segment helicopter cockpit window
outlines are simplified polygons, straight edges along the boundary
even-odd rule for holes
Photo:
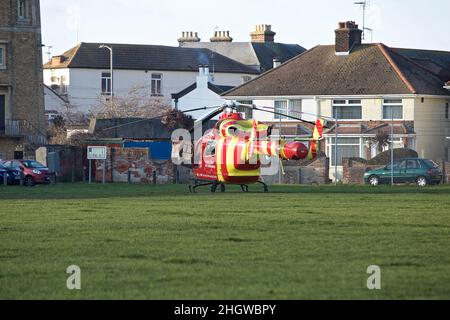
[[[208,156],[212,156],[216,154],[216,142],[214,141],[209,141],[207,145],[205,151],[205,155]]]
[[[237,136],[239,131],[238,128],[234,127],[229,127],[228,132],[230,136]]]

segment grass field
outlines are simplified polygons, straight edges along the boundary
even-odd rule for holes
[[[358,186],[325,187],[287,186],[272,187],[270,194],[256,193],[243,194],[234,189],[224,194],[188,194],[186,186],[70,185],[60,184],[33,188],[0,187],[0,299],[123,299],[415,299],[450,299],[450,187],[436,187],[420,190],[415,187],[387,187],[373,188]],[[69,291],[66,287],[66,267],[77,264],[81,269],[82,291]],[[382,291],[369,291],[366,286],[368,265],[379,265],[382,272]]]

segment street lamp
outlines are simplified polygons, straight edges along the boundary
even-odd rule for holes
[[[102,49],[108,49],[110,52],[110,72],[111,82],[110,87],[111,85],[110,92],[111,96],[110,100],[111,106],[111,111],[112,111],[114,106],[113,102],[114,92],[114,88],[113,83],[114,85],[113,78],[114,80],[113,73],[113,48],[109,46],[105,45],[100,45],[99,48]]]

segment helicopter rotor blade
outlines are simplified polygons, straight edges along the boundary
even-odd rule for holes
[[[304,120],[300,118],[288,115],[281,113],[275,111],[265,110],[254,105],[238,104],[234,106],[247,108],[253,110],[255,110],[272,114],[277,115],[294,120],[300,121],[304,123],[307,123],[313,125],[317,124],[314,122]]]
[[[150,118],[141,119],[134,121],[115,126],[102,129],[102,131],[107,131],[131,125],[137,124],[143,122],[159,119],[163,118],[168,115],[167,114],[163,114],[158,116]],[[186,113],[194,112],[199,111],[207,110],[211,109],[215,109],[218,107],[201,107],[203,108],[188,109],[190,110],[180,111],[180,112],[185,114]],[[175,110],[170,110],[173,111]]]

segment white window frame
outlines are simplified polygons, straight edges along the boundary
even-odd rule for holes
[[[362,155],[364,155],[364,142],[362,137],[360,136],[338,136],[338,141],[337,147],[342,146],[358,146],[359,153],[358,157],[362,158],[366,158]],[[335,153],[333,149],[335,146],[334,139],[336,138],[331,136],[326,139],[327,144],[326,148],[327,152],[327,155],[330,159],[330,166],[334,168],[335,165],[333,161],[334,159]],[[359,143],[338,143],[342,139],[359,139]],[[340,166],[338,163],[338,167],[342,167],[342,163]]]
[[[239,113],[243,113],[245,117],[246,120],[252,119],[253,117],[253,110],[249,108],[245,107],[238,107],[237,110]],[[246,105],[253,105],[253,101],[251,100],[238,100],[237,103],[238,103]]]
[[[289,116],[293,117],[302,118],[302,114],[303,100],[301,99],[280,99],[274,101],[274,111],[276,112],[283,113]],[[277,102],[282,102],[286,103],[286,112],[281,111],[277,110],[276,106]],[[278,115],[274,115],[274,120],[291,121],[296,121],[288,117],[286,117]],[[299,105],[294,105],[294,101],[299,103]]]
[[[362,121],[364,116],[363,113],[362,100],[360,99],[333,99],[332,102],[332,117],[336,118],[337,112],[335,112],[335,107],[360,107],[361,109],[361,117],[357,119],[350,119],[338,118],[339,121]],[[359,101],[359,103],[350,103],[350,101]],[[335,103],[338,101],[344,101],[344,103]]]
[[[151,76],[151,96],[159,97],[164,95],[162,93],[163,87],[163,74],[161,73],[152,73]],[[159,84],[159,93],[158,90],[158,82]]]
[[[27,1],[25,0],[18,0],[17,3],[17,15],[20,21],[21,20],[25,20],[28,18],[27,11]]]
[[[105,96],[110,96],[112,93],[112,86],[111,88],[112,82],[112,76],[110,72],[109,71],[107,72],[102,72],[101,75],[101,94]],[[106,82],[106,89],[105,91],[103,85],[104,79]],[[106,74],[109,74],[109,76],[106,76]],[[109,87],[109,91],[108,89]]]
[[[382,116],[383,120],[389,121],[390,120],[392,121],[392,117],[390,117],[386,118],[384,113],[385,109],[385,107],[401,107],[402,111],[402,115],[401,118],[394,118],[393,120],[404,120],[404,113],[403,100],[401,99],[383,99],[382,112]],[[391,102],[393,101],[401,101],[399,102]]]
[[[4,70],[5,68],[6,70],[6,45],[0,44],[0,69]]]

